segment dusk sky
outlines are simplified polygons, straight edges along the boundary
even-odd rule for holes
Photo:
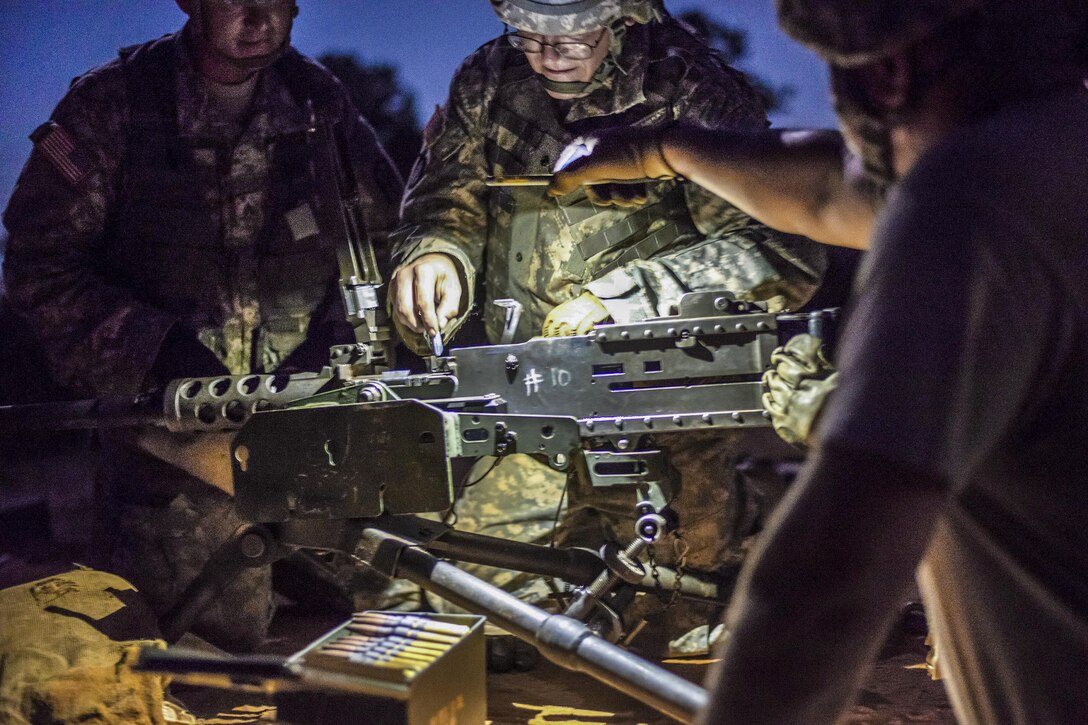
[[[185,17],[171,0],[0,0],[0,199],[5,203],[31,147],[27,135],[47,117],[73,77],[116,56],[117,48],[147,40],[180,27]],[[414,91],[421,121],[425,121],[436,104],[444,101],[450,77],[465,55],[502,30],[486,0],[299,0],[300,10],[292,41],[299,50],[314,57],[328,51],[357,53],[365,62],[382,62],[396,66],[405,85]],[[666,0],[673,14],[692,8],[749,31],[750,52],[742,67],[779,84],[793,85],[797,91],[787,112],[771,118],[776,126],[833,126],[834,117],[827,100],[826,74],[816,57],[785,37],[774,24],[773,0]]]

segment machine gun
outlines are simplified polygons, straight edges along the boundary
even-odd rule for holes
[[[176,380],[159,397],[147,396],[123,405],[104,402],[0,409],[0,425],[85,427],[112,423],[162,425],[174,431],[238,430],[230,449],[237,504],[246,524],[227,541],[161,624],[168,638],[180,636],[224,583],[244,567],[265,565],[296,549],[339,552],[387,576],[404,578],[466,609],[487,615],[496,625],[539,647],[544,655],[566,668],[582,671],[682,721],[689,721],[705,701],[705,691],[612,644],[622,634],[621,612],[635,591],[674,586],[682,596],[725,602],[733,584],[728,576],[690,575],[679,581],[663,568],[654,580],[637,559],[644,546],[661,539],[672,525],[667,514],[673,486],[664,455],[643,442],[657,432],[761,427],[769,425],[762,411],[760,378],[779,339],[781,323],[819,324],[829,313],[778,317],[726,293],[693,293],[680,300],[679,314],[626,325],[602,325],[588,336],[534,339],[523,343],[459,349],[432,361],[429,372],[363,373],[334,347],[333,364],[319,373],[289,376],[257,375]],[[567,470],[580,455],[594,487],[629,486],[636,520],[634,535],[628,546],[606,545],[600,552],[545,547],[465,533],[416,515],[446,511],[455,500],[451,459],[516,453],[536,454],[557,470]],[[564,614],[549,614],[481,581],[437,557],[513,569],[560,579],[578,587]]]

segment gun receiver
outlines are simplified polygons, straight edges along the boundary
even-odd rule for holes
[[[318,373],[178,379],[167,385],[159,411],[150,398],[0,408],[0,422],[14,429],[156,424],[177,432],[239,430],[232,453],[237,497],[251,521],[270,522],[292,517],[345,518],[391,513],[436,512],[448,507],[453,490],[449,459],[520,452],[542,455],[554,469],[565,470],[584,440],[593,442],[585,457],[594,485],[640,484],[662,480],[664,465],[636,444],[646,434],[689,430],[761,427],[769,425],[762,409],[760,379],[779,340],[779,320],[811,325],[828,317],[826,312],[775,316],[756,304],[736,300],[726,292],[685,294],[675,315],[624,325],[604,325],[582,337],[535,338],[524,343],[454,349],[429,372],[388,371],[359,375],[360,366],[349,363],[351,345],[332,349],[333,364]]]
[[[452,502],[453,488],[449,459],[517,452],[539,454],[556,470],[565,470],[585,439],[600,441],[587,456],[588,470],[596,485],[665,485],[665,466],[634,445],[643,434],[698,429],[757,427],[769,425],[762,412],[760,379],[778,342],[776,318],[758,306],[720,294],[697,293],[683,298],[678,315],[627,325],[600,326],[591,336],[537,339],[518,344],[456,349],[430,374],[391,373],[357,377],[329,374],[329,386],[280,410],[246,415],[246,411],[273,407],[271,397],[249,398],[240,384],[217,386],[215,380],[178,381],[172,388],[170,420],[188,427],[230,427],[245,421],[234,443],[235,494],[244,515],[252,521],[271,522],[300,517],[333,518],[444,511]],[[669,492],[648,495],[663,507]],[[259,391],[269,388],[269,378],[249,385]],[[317,378],[304,378],[303,386],[318,386]]]
[[[778,345],[778,319],[755,303],[739,302],[724,294],[692,293],[682,299],[679,314],[626,325],[604,325],[582,337],[536,338],[523,343],[452,349],[430,373],[391,371],[370,375],[355,375],[351,366],[333,366],[319,373],[305,373],[291,376],[261,375],[176,380],[167,388],[162,425],[177,431],[227,430],[240,428],[254,413],[291,406],[362,403],[411,397],[431,402],[442,400],[498,399],[509,414],[568,416],[577,419],[583,435],[681,430],[694,427],[763,426],[759,379],[769,363],[770,352]]]

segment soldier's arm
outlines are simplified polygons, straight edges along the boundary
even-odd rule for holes
[[[867,249],[873,221],[882,200],[873,183],[865,178],[859,160],[848,151],[841,135],[834,130],[767,130],[760,127],[740,129],[691,122],[689,117],[678,124],[631,133],[628,129],[596,133],[592,153],[564,167],[552,183],[552,194],[563,195],[582,185],[608,179],[629,180],[680,176],[708,190],[750,216],[779,231],[803,235],[825,244]],[[589,193],[603,203],[624,204],[623,198],[603,198],[599,191],[626,188],[613,186],[591,188]]]
[[[429,284],[430,302],[453,318],[442,331],[447,337],[455,331],[472,307],[476,276],[483,263],[488,222],[486,177],[488,170],[484,153],[483,125],[486,100],[486,76],[483,52],[467,60],[452,80],[449,98],[445,106],[437,109],[425,128],[423,148],[410,176],[401,209],[401,224],[392,237],[395,270],[390,292],[395,320],[407,343],[417,349],[424,349],[416,315],[420,285]],[[428,262],[441,263],[442,270],[434,271]],[[435,289],[436,282],[447,282],[442,289]],[[427,255],[445,255],[445,260]],[[457,300],[450,300],[455,291]]]
[[[684,185],[689,213],[701,236],[688,243],[668,248],[650,259],[634,261],[586,285],[587,290],[601,298],[616,322],[625,322],[667,313],[684,292],[727,288],[742,298],[768,301],[773,311],[798,307],[813,294],[826,266],[826,254],[815,242],[773,230],[755,220],[724,199],[695,184]],[[681,83],[674,112],[681,123],[707,129],[722,129],[737,132],[754,132],[766,126],[761,101],[737,72],[712,64],[703,69],[702,80],[694,84]]]
[[[725,199],[741,210],[771,227],[784,232],[803,235],[823,243],[860,249],[867,248],[879,199],[862,181],[856,160],[848,153],[840,133],[830,130],[775,130],[747,133],[685,125],[668,129],[662,134],[661,147],[666,161],[676,173]]]
[[[119,69],[108,67],[77,82],[51,115],[54,126],[40,128],[36,143],[3,216],[10,236],[4,262],[5,285],[13,308],[29,321],[42,345],[54,379],[83,393],[134,392],[144,384],[174,321],[170,315],[135,300],[131,294],[103,276],[106,219],[117,202],[119,167],[123,152],[125,111],[123,83]]]
[[[896,610],[913,585],[914,572],[944,504],[945,481],[934,473],[865,451],[827,444],[818,450],[790,490],[745,566],[726,620],[731,635],[718,653],[722,660],[709,674],[710,702],[697,721],[703,725],[723,723],[833,723],[852,699],[880,648]]]

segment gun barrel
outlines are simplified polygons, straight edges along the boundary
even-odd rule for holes
[[[699,710],[705,707],[709,696],[704,689],[625,650],[592,633],[579,621],[560,615],[554,615],[519,600],[507,593],[418,548],[402,547],[397,560],[395,576],[407,579],[451,602],[473,612],[486,614],[489,620],[513,635],[540,648],[543,655],[564,668],[585,673],[683,723],[692,722]],[[366,529],[363,537],[376,547],[389,543],[389,535],[377,529]]]

